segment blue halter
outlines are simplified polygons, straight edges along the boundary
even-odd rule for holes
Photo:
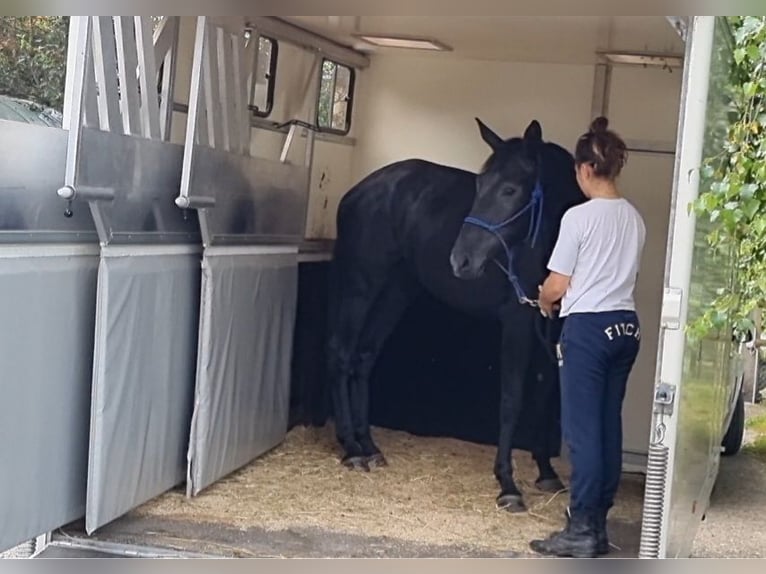
[[[527,304],[534,307],[538,306],[537,300],[528,298],[525,293],[518,277],[513,268],[514,251],[508,245],[500,233],[503,228],[517,220],[529,211],[531,211],[529,231],[524,241],[531,241],[531,247],[535,246],[539,233],[541,225],[544,201],[544,196],[541,183],[537,181],[529,203],[516,213],[507,219],[497,224],[493,224],[471,216],[465,218],[463,222],[474,225],[491,233],[498,239],[504,250],[507,260],[506,268],[495,259],[495,262],[511,283],[521,304]]]

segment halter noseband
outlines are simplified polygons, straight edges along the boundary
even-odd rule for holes
[[[500,233],[502,229],[517,220],[531,210],[530,225],[525,241],[531,242],[531,247],[535,246],[539,234],[542,218],[544,198],[542,186],[538,179],[535,185],[530,201],[519,211],[507,219],[499,223],[493,224],[472,216],[466,217],[464,223],[471,224],[491,233],[498,239],[504,250],[507,260],[507,267],[496,260],[494,261],[504,273],[515,290],[519,303],[539,307],[538,300],[527,297],[513,268],[514,253]]]

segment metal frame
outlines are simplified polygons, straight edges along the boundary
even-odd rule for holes
[[[595,66],[591,112],[591,117],[608,116],[609,112],[610,96],[613,64],[609,62],[602,62]],[[625,141],[628,151],[638,153],[672,155],[676,153],[676,143],[650,140],[642,140],[626,139]],[[623,67],[643,67],[639,64],[622,64]]]
[[[104,204],[116,200],[115,189],[80,185],[79,176],[84,128],[93,128],[113,134],[140,137],[161,141],[169,141],[172,124],[172,106],[178,45],[179,17],[166,18],[153,37],[148,19],[142,17],[114,16],[84,16],[71,18],[65,97],[64,126],[69,132],[64,186],[57,191],[58,196],[69,204],[78,200],[87,201],[102,245],[108,245],[114,238],[104,210]],[[164,68],[160,95],[155,93],[159,76],[156,64],[157,59],[162,59]]]
[[[686,64],[681,99],[674,183],[672,196],[665,276],[666,291],[686,293],[690,282],[695,230],[695,216],[685,208],[697,195],[699,175],[697,169],[702,159],[710,65],[715,17],[694,17],[690,31],[690,40],[687,44]],[[667,393],[661,392],[663,384],[675,386],[675,396],[683,391],[683,358],[686,339],[683,327],[687,321],[688,301],[683,300],[678,307],[678,329],[663,326],[658,347],[655,408],[651,429],[650,444],[669,447],[666,469],[673,469],[679,416],[678,409],[667,410]],[[659,535],[658,557],[666,556],[670,506],[673,482],[666,478],[662,499],[660,533],[653,533],[645,520],[642,530],[642,543],[655,534]]]
[[[370,64],[369,57],[358,51],[346,47],[324,37],[287,22],[277,17],[261,17],[248,17],[248,25],[258,30],[264,35],[288,42],[354,68],[367,68]]]
[[[203,196],[195,192],[194,185],[208,165],[200,165],[200,157],[208,157],[207,161],[230,164],[231,169],[241,170],[243,176],[257,165],[264,167],[268,160],[250,157],[250,129],[253,124],[263,125],[254,118],[249,105],[258,53],[258,39],[263,31],[252,25],[253,37],[246,47],[241,39],[247,24],[242,20],[241,32],[223,28],[218,21],[205,16],[198,16],[197,21],[190,95],[187,119],[186,140],[180,192],[175,204],[182,209],[194,209],[198,211],[203,244],[207,248],[214,244],[257,243],[283,241],[294,243],[301,239],[291,236],[281,237],[276,234],[246,234],[232,235],[214,228],[214,212],[208,211],[227,202],[215,192],[208,192]],[[297,125],[301,121],[295,120],[287,131],[280,162],[287,163],[287,154],[297,132]],[[313,130],[309,130],[305,156],[301,165],[310,172],[313,160],[314,138]],[[310,180],[307,176],[303,192],[308,196]],[[274,131],[284,131],[286,125],[277,126]],[[210,154],[204,148],[224,153]],[[234,98],[230,97],[229,87],[233,87]],[[313,104],[308,117],[315,114]],[[305,221],[305,213],[300,216]]]
[[[221,557],[213,555],[174,550],[131,544],[126,544],[111,542],[95,539],[89,539],[58,533],[48,536],[48,546],[77,550],[88,550],[101,553],[112,554],[116,557],[131,558],[199,558],[208,559]],[[43,549],[41,548],[36,554],[40,553]]]

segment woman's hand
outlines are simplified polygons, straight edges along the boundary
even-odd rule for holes
[[[543,285],[539,286],[539,305],[542,313],[547,317],[552,317],[554,311],[560,308],[559,303],[569,287],[570,277],[555,272],[551,272],[546,279]]]
[[[539,305],[542,315],[547,318],[553,317],[554,313],[560,310],[560,302],[551,302],[543,299],[542,294],[543,286],[541,285],[538,287],[540,295],[539,300]]]

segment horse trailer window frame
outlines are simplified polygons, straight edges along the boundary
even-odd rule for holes
[[[277,76],[279,52],[279,45],[277,39],[264,35],[259,36],[258,56],[255,61],[253,73],[253,81],[248,108],[255,117],[263,118],[267,117],[273,112],[275,91]],[[254,102],[258,80],[258,70],[261,60],[264,42],[268,42],[271,47],[269,55],[270,59],[265,78],[267,82],[266,93],[266,105],[265,109],[260,109]]]
[[[328,133],[345,136],[350,132],[352,120],[352,115],[356,75],[356,71],[353,67],[328,58],[323,58],[319,70],[319,88],[317,96],[316,111],[316,126],[318,131],[324,133]],[[336,100],[335,96],[338,74],[340,68],[345,68],[349,73],[349,78],[348,89],[345,101],[346,106],[346,110],[343,128],[337,128],[333,125],[334,119],[334,110],[336,105],[344,100]],[[334,72],[332,76],[332,87],[330,94],[332,100],[330,108],[330,112],[329,125],[323,125],[321,118],[321,105],[323,97],[323,85],[325,81],[324,70],[327,63],[334,65]]]

